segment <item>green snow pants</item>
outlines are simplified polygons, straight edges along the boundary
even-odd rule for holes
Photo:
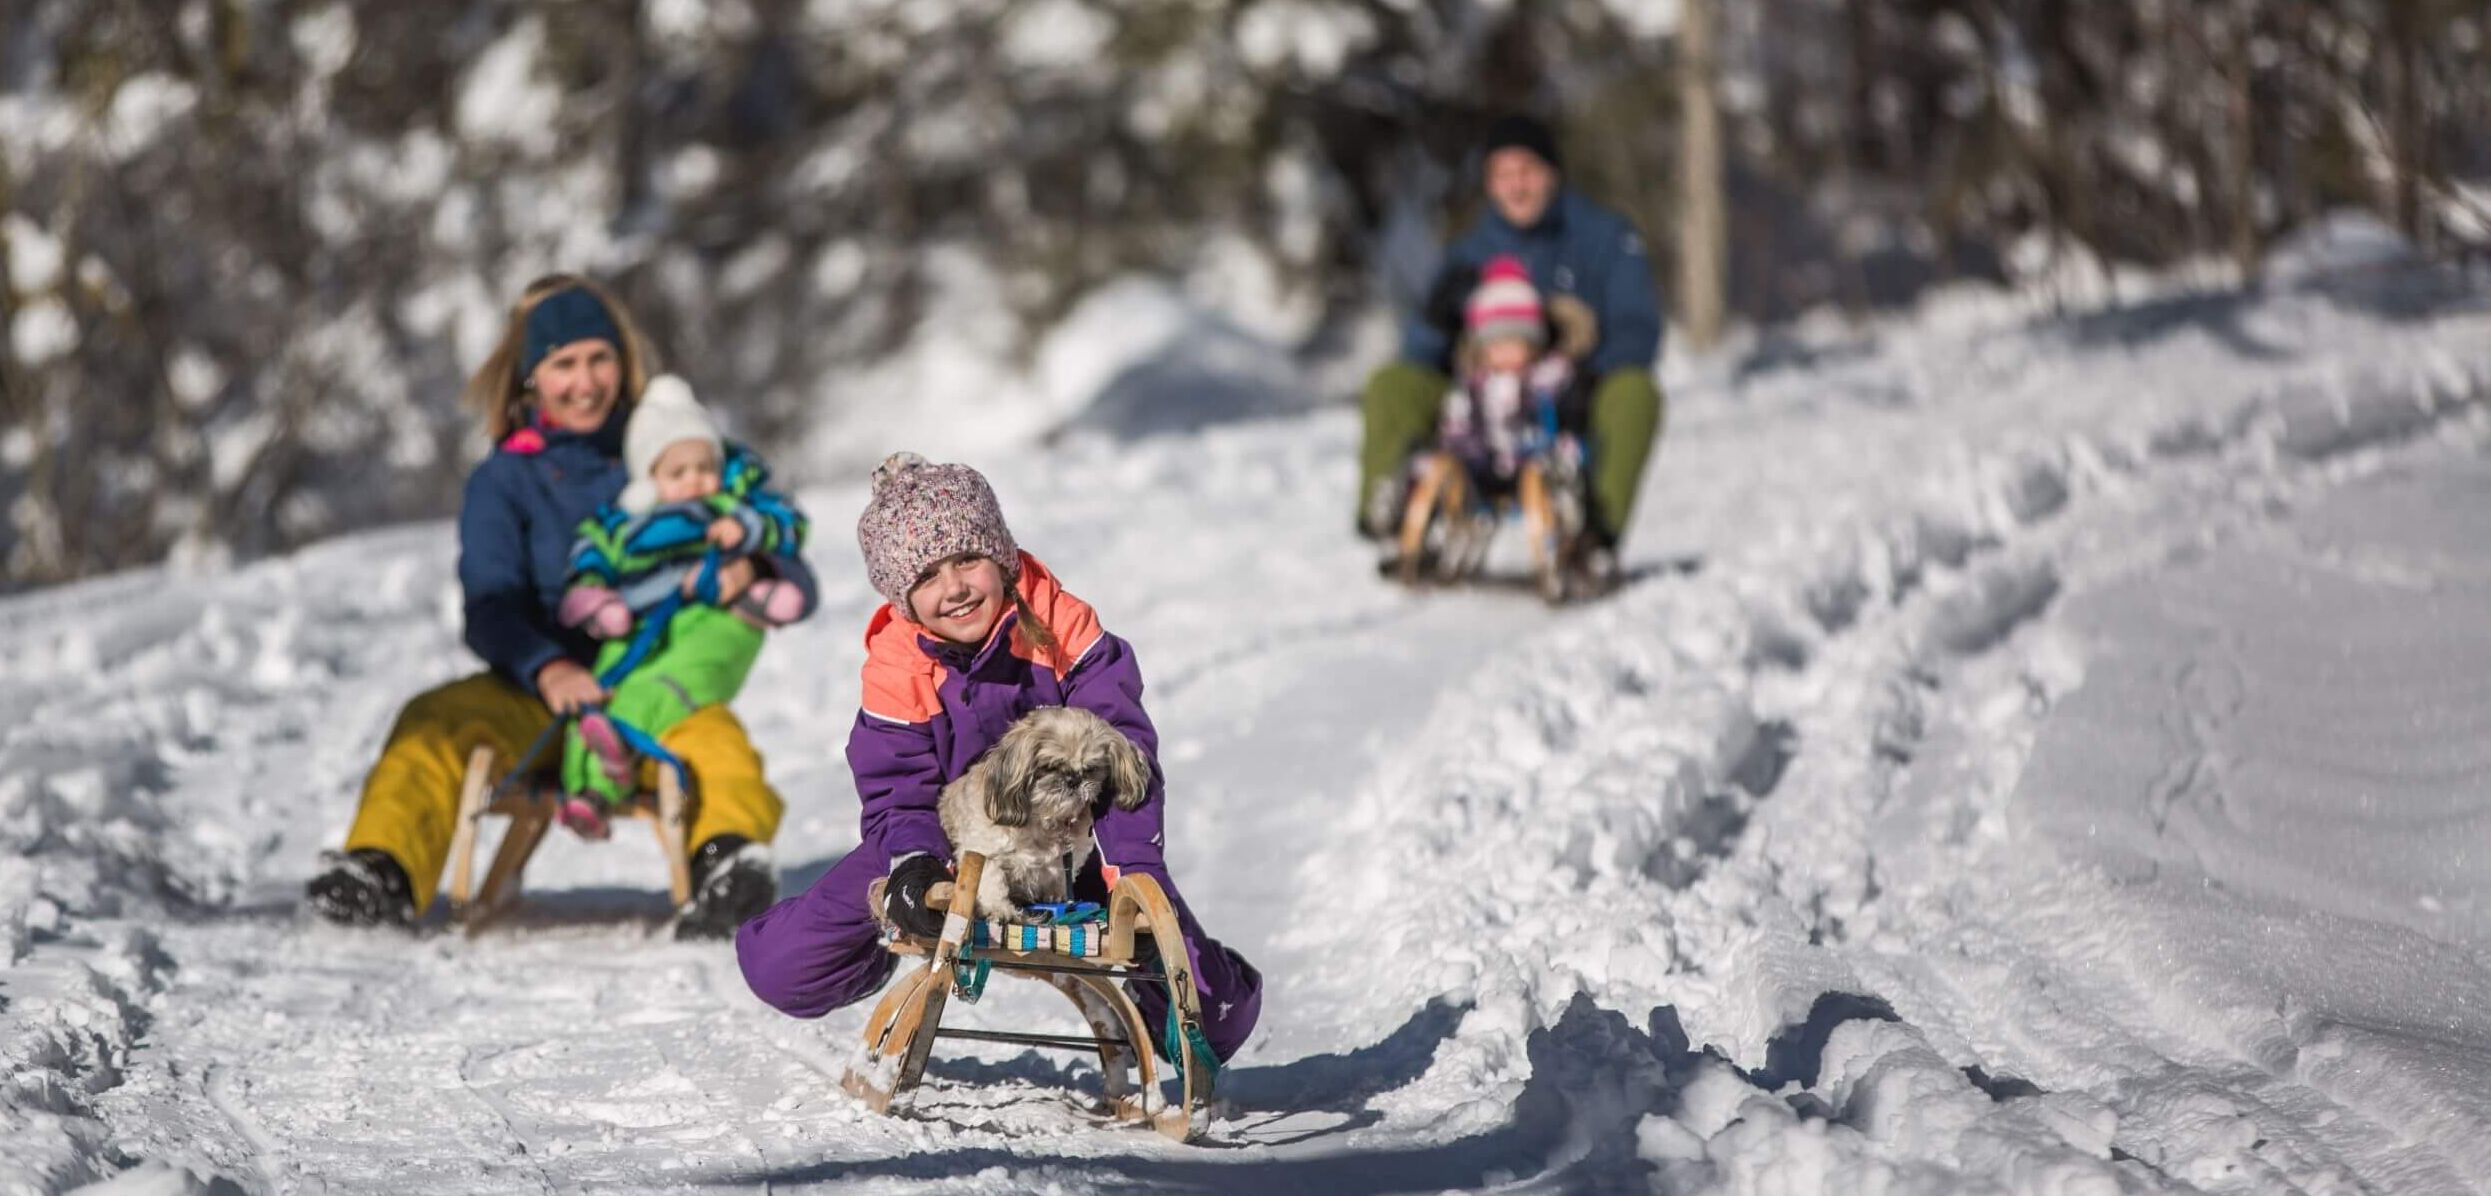
[[[1665,425],[1665,399],[1649,369],[1618,369],[1601,376],[1592,394],[1586,432],[1590,441],[1592,514],[1596,527],[1613,541],[1621,536],[1633,508],[1642,473]],[[1362,506],[1378,481],[1404,468],[1410,455],[1428,441],[1437,425],[1439,407],[1452,382],[1440,373],[1402,360],[1378,368],[1362,395],[1364,430],[1357,498]]]
[[[727,704],[740,690],[756,660],[765,633],[728,610],[708,605],[688,605],[671,617],[662,644],[613,687],[604,708],[608,714],[658,739],[700,707]],[[566,793],[593,795],[610,807],[630,794],[609,777],[574,722],[564,732],[562,783]],[[601,674],[628,653],[630,637],[605,642],[594,667]]]

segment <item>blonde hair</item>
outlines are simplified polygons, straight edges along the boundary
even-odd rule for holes
[[[1063,648],[1053,633],[1035,614],[1018,585],[1014,583],[1012,590],[1014,608],[1020,613],[1015,629],[1033,649],[1047,654],[1050,664],[1059,667],[1069,662],[1062,661]]]
[[[470,377],[462,393],[461,404],[478,415],[490,440],[496,443],[527,422],[525,412],[531,401],[518,365],[525,346],[527,321],[537,305],[553,294],[572,288],[585,290],[602,304],[620,331],[624,343],[617,346],[622,368],[622,400],[636,400],[656,366],[654,355],[627,308],[604,288],[585,277],[553,273],[530,282],[511,311],[503,337],[481,367]]]

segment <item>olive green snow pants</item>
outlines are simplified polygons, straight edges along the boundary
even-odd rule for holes
[[[1665,424],[1665,399],[1649,369],[1618,369],[1601,376],[1592,394],[1587,426],[1591,461],[1591,504],[1596,525],[1613,540],[1622,535],[1633,507],[1644,468]],[[1404,467],[1411,453],[1427,442],[1437,425],[1440,406],[1452,382],[1442,374],[1405,361],[1395,361],[1375,371],[1362,396],[1364,431],[1357,498],[1362,505],[1376,483]]]

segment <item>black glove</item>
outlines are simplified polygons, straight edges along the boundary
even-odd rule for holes
[[[885,888],[885,916],[905,934],[918,937],[937,937],[941,933],[946,911],[928,905],[928,892],[934,884],[950,880],[952,874],[943,862],[931,855],[920,854],[903,860],[892,869]]]

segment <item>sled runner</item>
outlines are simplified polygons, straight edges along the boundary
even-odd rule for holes
[[[1560,604],[1599,593],[1604,583],[1586,567],[1585,509],[1579,470],[1568,457],[1580,457],[1562,438],[1522,463],[1507,492],[1498,493],[1454,453],[1432,449],[1415,458],[1398,543],[1398,579],[1403,585],[1460,584],[1478,577],[1492,538],[1501,524],[1516,519],[1525,531],[1531,551],[1536,589],[1549,604]]]
[[[909,937],[886,925],[887,946],[895,955],[925,959],[922,967],[904,971],[879,1000],[866,1025],[862,1052],[843,1079],[843,1088],[883,1114],[918,1085],[936,1038],[956,1038],[1098,1053],[1105,1109],[1119,1120],[1145,1123],[1171,1139],[1189,1142],[1207,1126],[1211,1082],[1218,1065],[1201,1046],[1199,1005],[1173,907],[1155,879],[1128,871],[1115,881],[1103,917],[1057,925],[977,920],[973,906],[985,859],[976,852],[961,853],[954,882],[933,887],[928,904],[949,910],[939,938]],[[947,1029],[940,1024],[948,1000],[976,1001],[991,971],[1007,972],[1045,983],[1070,1000],[1092,1032],[1090,1036]],[[1151,1028],[1122,987],[1126,981],[1167,985],[1171,994],[1169,1027]],[[1175,1061],[1181,1095],[1172,1107],[1161,1093],[1157,1059],[1151,1047],[1155,1030]],[[870,909],[882,910],[882,882],[876,881],[867,894]]]
[[[453,919],[462,922],[472,937],[515,903],[523,870],[555,818],[560,795],[545,793],[522,777],[495,777],[495,754],[490,746],[478,746],[469,756],[454,833],[447,890]],[[650,818],[669,869],[669,887],[673,905],[680,910],[690,899],[692,885],[686,845],[688,818],[686,793],[676,768],[659,767],[657,792],[639,792],[611,812],[611,818]],[[482,820],[490,815],[510,820],[479,891],[475,890],[475,848]]]

